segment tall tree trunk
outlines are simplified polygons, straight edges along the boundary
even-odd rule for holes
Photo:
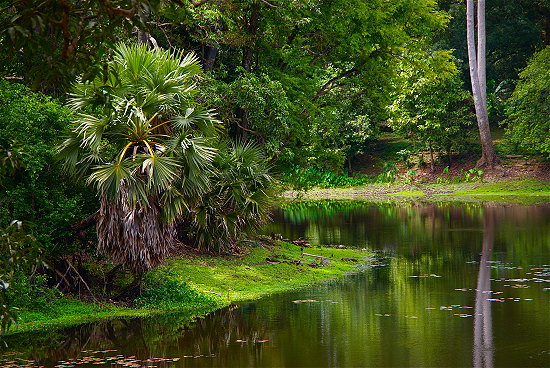
[[[246,21],[245,27],[247,31],[248,35],[251,39],[242,49],[243,52],[241,65],[247,73],[251,73],[254,53],[254,45],[257,31],[259,26],[260,14],[260,6],[258,2],[252,2],[250,17]],[[242,107],[237,110],[237,118],[241,120],[237,135],[246,140],[250,126],[248,111]]]
[[[469,67],[475,108],[482,148],[482,156],[475,166],[480,167],[485,167],[494,168],[498,163],[498,158],[495,152],[490,131],[487,107],[486,103],[485,72],[485,44],[486,40],[485,27],[485,0],[478,0],[478,42],[480,47],[479,54],[481,61],[476,55],[476,50],[474,8],[474,0],[467,0],[467,36]]]
[[[429,143],[430,158],[430,162],[431,172],[433,173],[435,172],[434,159],[433,151],[433,147],[431,143]]]
[[[126,186],[122,184],[120,193],[115,200],[111,201],[104,197],[101,198],[100,208],[96,227],[98,238],[97,251],[108,256],[116,263],[127,265],[135,275],[141,274],[161,264],[170,254],[176,243],[176,229],[174,223],[164,223],[161,218],[161,210],[154,200],[150,199],[149,204],[132,206],[128,199],[129,194]]]
[[[214,70],[213,69],[214,65],[218,52],[218,48],[214,46],[211,46],[207,45],[204,57],[205,61],[205,65],[204,69],[208,71]]]
[[[147,49],[154,49],[159,47],[157,42],[155,38],[151,36],[151,34],[136,27],[137,33],[137,37],[138,43],[147,45]],[[145,18],[143,19],[148,19],[150,15],[148,10],[144,10],[140,12],[140,17]]]
[[[487,106],[486,95],[486,32],[485,9],[485,0],[478,0],[477,3],[477,72],[479,81],[480,93],[480,98],[485,106]]]
[[[258,2],[254,2],[252,3],[250,16],[247,20],[245,25],[248,35],[251,39],[243,48],[242,66],[247,72],[251,72],[252,68],[253,56],[253,49],[257,32],[259,26],[260,12],[260,6]]]
[[[473,358],[473,368],[493,368],[493,356],[494,352],[492,326],[491,295],[491,264],[492,250],[494,245],[496,216],[493,208],[487,206],[484,210],[484,227],[481,258],[479,264],[479,270],[476,290],[474,314],[474,335]]]

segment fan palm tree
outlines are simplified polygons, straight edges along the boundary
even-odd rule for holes
[[[269,219],[269,215],[274,196],[274,180],[269,171],[269,164],[259,148],[252,143],[239,142],[235,143],[220,143],[219,150],[213,163],[215,170],[211,178],[212,184],[211,189],[202,195],[201,200],[194,208],[191,218],[192,223],[188,230],[198,248],[207,251],[227,252],[232,250],[243,233],[257,230]]]
[[[100,214],[97,226],[98,250],[122,264],[128,265],[137,275],[161,263],[174,245],[176,236],[175,219],[191,212],[191,207],[209,188],[217,150],[212,146],[218,124],[212,113],[199,105],[193,99],[196,79],[201,70],[195,55],[158,49],[148,50],[145,45],[119,44],[114,50],[114,56],[105,74],[90,82],[76,84],[67,105],[75,111],[75,118],[68,136],[59,148],[59,153],[71,170],[96,188],[100,199]]]

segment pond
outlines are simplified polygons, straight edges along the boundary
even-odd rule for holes
[[[370,265],[342,278],[313,287],[280,294],[223,309],[189,325],[184,324],[185,317],[170,315],[153,318],[97,322],[60,330],[56,332],[27,334],[12,338],[14,348],[46,367],[90,366],[95,367],[385,367],[550,367],[550,205],[522,206],[506,206],[471,204],[375,204],[362,202],[320,201],[287,204],[276,212],[274,222],[264,232],[281,234],[287,238],[306,238],[313,244],[367,248],[377,255]]]

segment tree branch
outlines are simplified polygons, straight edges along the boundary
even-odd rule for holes
[[[96,223],[98,219],[99,215],[99,210],[98,210],[86,218],[78,222],[74,223],[70,225],[71,229],[76,230],[84,230],[90,227]]]
[[[109,0],[100,0],[100,2],[105,8],[109,16],[120,16],[126,18],[132,18],[136,15],[135,14],[133,10],[123,9],[119,7],[115,8]]]
[[[282,8],[281,6],[277,6],[268,2],[269,1],[263,0],[259,0],[270,7],[275,8]]]
[[[259,137],[265,142],[265,138],[262,134],[258,132],[245,127],[240,124],[239,124],[238,120],[235,120],[236,125],[241,129],[245,131],[253,134],[258,136]]]
[[[360,71],[356,68],[351,68],[353,69],[348,70],[337,76],[331,79],[325,83],[313,98],[313,101],[316,101],[318,98],[327,93],[333,88],[338,87],[336,86],[340,86],[343,84],[335,84],[335,82],[343,78],[354,74]]]

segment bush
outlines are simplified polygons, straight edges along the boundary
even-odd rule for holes
[[[65,181],[59,165],[55,162],[55,153],[54,148],[69,120],[67,110],[54,100],[37,93],[33,93],[22,85],[0,80],[0,226],[5,226],[13,219],[23,220],[28,225],[37,229],[35,235],[39,243],[48,250],[51,257],[71,250],[67,241],[70,235],[69,224],[84,217],[95,209],[90,205],[92,196],[81,187]]]
[[[350,176],[339,174],[327,169],[320,169],[313,167],[306,168],[295,166],[284,172],[282,177],[283,183],[291,187],[295,190],[307,190],[313,187],[327,188],[357,186],[374,182],[368,175],[362,174]]]
[[[159,309],[182,309],[192,307],[210,305],[216,304],[215,298],[211,295],[196,290],[190,287],[187,283],[174,280],[170,280],[163,283],[156,285],[145,291],[142,297],[138,298],[134,301],[137,307]]]
[[[550,158],[550,75],[549,71],[550,67],[550,45],[546,48],[535,54],[527,66],[520,74],[520,80],[509,101],[509,107],[507,111],[507,118],[505,122],[508,124],[507,136],[509,140],[521,148],[529,152],[543,154],[546,158]]]
[[[35,238],[24,230],[21,221],[14,221],[8,226],[0,229],[0,335],[9,328],[11,324],[17,320],[17,313],[21,310],[39,310],[52,301],[57,291],[44,287],[46,277],[38,276],[33,278],[29,275],[34,274],[38,267],[42,266],[43,250],[37,243]]]

